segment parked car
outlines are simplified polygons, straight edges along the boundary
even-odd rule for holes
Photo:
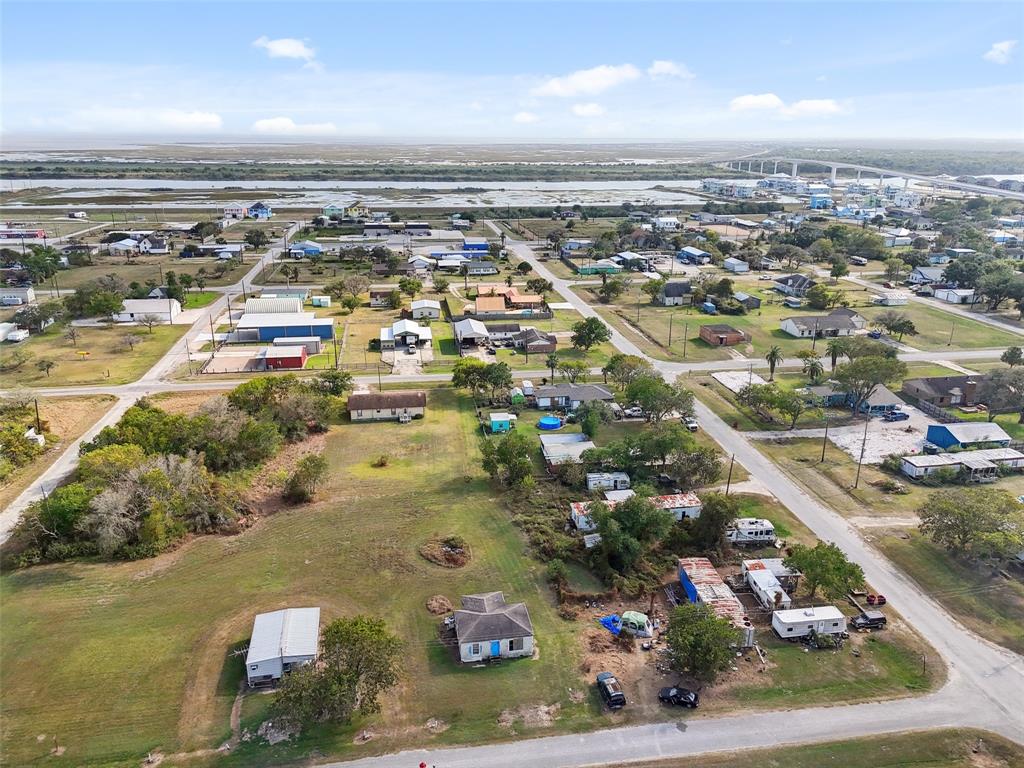
[[[623,708],[627,702],[620,683],[612,673],[608,672],[602,672],[597,675],[596,682],[601,697],[608,708],[614,710]]]
[[[773,276],[768,274],[762,274],[758,276],[758,280],[763,281],[767,281],[774,280]]]
[[[880,611],[866,611],[851,619],[850,624],[856,629],[883,629],[887,624],[887,617]]]
[[[923,453],[930,455],[934,455],[939,453],[941,449],[936,445],[929,442],[925,442],[922,447]]]
[[[896,409],[885,414],[883,418],[885,422],[895,422],[909,420],[910,414]]]
[[[882,331],[877,329],[869,331],[868,336],[871,338],[876,340],[881,339],[882,335]]]
[[[697,708],[699,705],[699,697],[698,693],[682,687],[666,687],[659,691],[658,698],[661,703],[676,706],[682,706],[690,708]]]
[[[408,346],[406,350],[406,354],[416,354],[417,350],[417,347],[411,345],[409,346]]]
[[[622,413],[624,418],[642,418],[644,415],[643,409],[638,406],[633,406],[623,409]]]
[[[694,432],[699,429],[699,424],[697,420],[692,416],[686,416],[682,418],[682,422],[689,431]]]
[[[870,593],[867,597],[867,604],[872,605],[881,606],[886,604],[887,600],[885,596],[880,594],[876,595]]]

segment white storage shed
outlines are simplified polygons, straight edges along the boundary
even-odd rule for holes
[[[251,686],[271,684],[293,668],[315,661],[318,651],[320,607],[305,608],[290,608],[257,615],[254,620],[252,634],[246,658],[247,683]]]

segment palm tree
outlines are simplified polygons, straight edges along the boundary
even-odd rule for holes
[[[843,339],[839,337],[834,337],[829,339],[826,345],[826,353],[830,356],[831,364],[831,371],[835,370],[839,356],[845,353],[845,344]]]
[[[810,358],[804,361],[803,371],[808,377],[811,383],[815,383],[820,379],[824,372],[824,367],[820,359],[816,358]]]
[[[768,362],[770,375],[769,378],[770,381],[774,380],[774,374],[776,367],[783,359],[783,354],[782,349],[776,345],[771,347],[765,357],[766,361]]]
[[[551,381],[554,382],[555,376],[555,371],[559,364],[559,360],[557,354],[553,353],[549,353],[547,357],[545,362],[551,373]]]

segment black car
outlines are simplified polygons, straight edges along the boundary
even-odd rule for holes
[[[621,685],[615,676],[609,672],[602,672],[597,675],[596,680],[597,687],[600,694],[606,705],[610,709],[614,710],[622,708],[626,705],[626,699],[622,689]]]
[[[868,629],[872,630],[884,628],[887,624],[887,617],[880,611],[866,611],[851,619],[851,625],[856,629]]]
[[[661,703],[676,706],[682,706],[696,709],[699,705],[699,697],[698,693],[682,687],[666,687],[659,691],[658,698]]]

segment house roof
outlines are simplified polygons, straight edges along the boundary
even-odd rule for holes
[[[858,327],[851,316],[834,314],[813,316],[809,315],[791,316],[783,318],[783,322],[790,321],[799,328],[810,330],[854,330]]]
[[[521,329],[520,323],[492,323],[486,325],[487,331],[491,333],[519,333]]]
[[[706,324],[702,326],[702,330],[706,328],[711,333],[726,335],[741,335],[741,332],[728,324]]]
[[[556,337],[550,334],[544,333],[535,328],[529,327],[520,332],[519,337],[520,342],[527,345],[546,344],[553,344],[557,343]]]
[[[683,253],[692,256],[707,256],[711,255],[708,252],[696,247],[692,246],[685,246],[678,252]]]
[[[969,381],[979,381],[983,377],[961,375],[959,376],[929,377],[909,379],[904,380],[903,384],[904,390],[911,386],[927,396],[931,397],[946,396],[956,390],[962,393]]]
[[[299,312],[295,313],[273,313],[269,314],[255,313],[245,313],[237,322],[238,328],[250,328],[273,327],[296,326],[333,325],[333,318],[316,318],[312,312]]]
[[[938,281],[942,279],[945,271],[945,267],[937,266],[939,267],[915,267],[912,273],[916,273],[925,278],[931,280]]]
[[[778,284],[797,289],[802,289],[809,288],[817,284],[815,281],[801,274],[792,274],[778,278],[774,282]]]
[[[411,306],[412,310],[430,308],[440,310],[441,306],[439,301],[426,299],[412,301]]]
[[[169,311],[169,305],[180,310],[180,304],[176,299],[158,298],[148,298],[144,299],[124,299],[122,312],[138,314],[149,313],[163,314]]]
[[[391,408],[413,408],[426,406],[426,393],[422,391],[398,391],[351,393],[348,398],[348,410],[373,410]]]
[[[773,615],[778,617],[781,622],[786,623],[800,622],[804,621],[811,623],[818,621],[826,621],[839,620],[844,618],[844,614],[836,606],[819,606],[815,607],[801,608],[774,611]]]
[[[462,596],[462,608],[454,613],[457,638],[459,643],[485,642],[512,638],[533,637],[533,627],[527,608],[524,603],[507,604],[502,591]]]
[[[477,313],[484,312],[502,312],[506,309],[505,298],[501,296],[484,296],[475,298],[475,310]]]
[[[680,297],[691,293],[692,289],[691,283],[687,281],[675,281],[666,283],[662,289],[662,295],[666,297]]]
[[[453,324],[457,339],[470,338],[488,338],[489,334],[487,328],[481,321],[473,319],[464,319]]]
[[[535,392],[536,398],[555,398],[568,397],[575,401],[585,402],[593,400],[611,400],[615,398],[611,392],[602,386],[590,384],[582,384],[560,383],[561,384],[545,385],[536,388]]]
[[[417,321],[406,319],[394,322],[390,329],[393,336],[397,336],[405,334],[414,334],[423,339],[432,339],[432,333],[430,327],[421,326]]]
[[[316,656],[318,647],[320,610],[318,606],[308,608],[291,608],[256,615],[246,659],[246,665],[285,657],[308,656]]]
[[[932,426],[942,426],[960,443],[967,443],[1009,441],[1010,437],[998,424],[983,422],[965,422]]]

